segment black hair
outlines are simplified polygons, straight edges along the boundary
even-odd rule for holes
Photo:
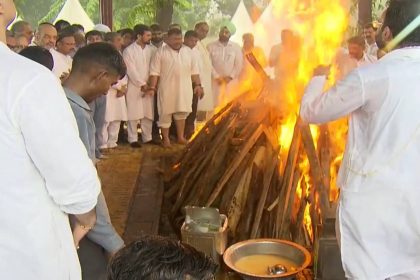
[[[189,38],[191,37],[198,38],[198,35],[196,31],[192,30],[189,30],[185,33],[184,38]]]
[[[361,36],[356,36],[349,38],[347,41],[348,44],[355,44],[361,46],[363,48],[365,48],[365,39]]]
[[[111,42],[118,36],[122,36],[119,33],[115,32],[109,32],[105,34],[104,39],[105,42]]]
[[[73,24],[72,26],[76,29],[78,30],[76,31],[83,32],[83,34],[85,30],[84,27],[80,24]]]
[[[30,25],[28,22],[24,21],[18,21],[14,23],[11,27],[11,31],[12,31],[15,36],[16,34],[17,33],[22,32],[25,26]]]
[[[58,33],[57,39],[57,43],[61,41],[63,39],[67,37],[74,37],[75,33],[75,29],[71,26],[69,26],[63,29],[59,32]]]
[[[144,236],[119,251],[112,259],[108,267],[108,280],[183,280],[188,276],[194,280],[204,280],[213,279],[217,266],[214,261],[203,253],[186,244],[170,239],[157,236]]]
[[[178,35],[176,36],[181,35],[182,37],[182,31],[178,29],[173,28],[175,29],[171,29],[167,32],[167,36],[169,37],[173,35]]]
[[[29,46],[20,51],[19,54],[25,57],[42,65],[51,70],[53,69],[54,63],[53,58],[51,54],[47,49],[37,46]]]
[[[171,23],[168,27],[168,31],[172,30],[173,29],[178,29],[182,31],[182,28],[180,24],[176,23]]]
[[[134,32],[133,30],[129,28],[124,28],[126,29],[122,29],[117,32],[121,34],[121,36],[124,36],[126,34],[132,34],[130,35],[134,36]]]
[[[160,25],[158,24],[153,24],[150,26],[150,30],[153,32],[160,31],[162,32],[163,31]]]
[[[197,29],[201,27],[202,26],[207,25],[208,27],[208,23],[204,21],[196,23],[194,28]]]
[[[150,27],[146,25],[142,24],[138,24],[134,26],[134,35],[137,37],[139,35],[143,36],[145,32],[150,31],[151,31]]]
[[[388,7],[386,11],[384,22],[381,28],[388,27],[391,31],[394,38],[406,27],[419,16],[420,12],[420,1],[416,0],[391,0]],[[399,44],[400,47],[407,46],[416,46],[420,45],[420,26],[417,26],[413,31],[404,38]]]
[[[104,34],[101,32],[97,30],[92,30],[88,32],[85,35],[85,37],[86,41],[89,37],[94,36],[99,36],[103,39],[101,40],[104,40]]]
[[[116,72],[121,78],[126,75],[126,66],[122,57],[120,53],[111,45],[103,42],[99,42],[88,45],[81,48],[77,51],[73,59],[72,72],[78,71],[83,72],[87,72],[90,68],[99,66],[98,65],[106,67],[108,70]]]
[[[65,20],[58,20],[54,25],[57,31],[58,32],[62,32],[60,31],[70,26],[72,25],[67,21]]]

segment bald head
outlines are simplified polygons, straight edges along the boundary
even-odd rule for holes
[[[48,49],[54,48],[57,40],[57,31],[54,25],[53,25],[49,23],[41,23],[38,27],[38,28],[35,34],[35,44],[41,47]]]

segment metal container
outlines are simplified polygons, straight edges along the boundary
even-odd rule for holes
[[[311,261],[310,253],[303,247],[295,243],[287,241],[275,239],[255,239],[253,240],[248,240],[234,244],[225,251],[223,258],[226,265],[231,269],[239,274],[242,278],[247,280],[264,279],[280,279],[284,280],[289,279],[295,279],[295,276],[309,265]],[[279,275],[272,275],[268,274],[262,275],[251,274],[240,270],[235,265],[237,261],[244,257],[251,256],[254,255],[274,255],[282,258],[294,264],[297,270],[283,273]]]
[[[220,263],[221,257],[226,249],[227,243],[228,220],[226,216],[222,214],[219,214],[217,209],[212,208],[190,207],[186,207],[186,220],[181,228],[181,233],[182,241],[192,246],[198,250],[203,252],[214,259],[219,265]]]

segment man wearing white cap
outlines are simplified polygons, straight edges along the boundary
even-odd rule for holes
[[[207,46],[214,70],[212,75],[213,81],[214,105],[220,105],[223,100],[229,99],[232,90],[234,86],[238,82],[238,78],[242,70],[243,62],[243,57],[241,49],[239,45],[230,41],[230,37],[235,34],[236,30],[235,26],[230,21],[222,25],[219,34],[219,39]]]

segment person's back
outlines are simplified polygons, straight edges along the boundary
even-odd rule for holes
[[[420,116],[418,112],[420,105],[419,91],[420,87],[420,26],[398,41],[397,49],[390,52],[376,63],[357,68],[324,94],[323,87],[329,71],[327,67],[317,67],[314,72],[315,77],[311,80],[302,99],[300,115],[303,121],[310,123],[325,123],[349,115],[348,139],[337,183],[341,187],[339,208],[337,212],[337,225],[343,265],[347,279],[420,279],[420,252],[417,247],[420,242],[420,204],[418,204],[420,175],[417,168],[420,157]],[[420,14],[420,3],[416,0],[391,0],[386,15],[381,31],[382,38],[386,41],[390,41],[403,31]]]
[[[80,279],[80,268],[67,216],[64,212],[78,214],[86,212],[94,207],[99,189],[99,185],[94,168],[83,151],[77,132],[77,127],[64,94],[57,80],[46,68],[12,52],[0,41],[0,91],[2,95],[0,102],[0,175],[2,179],[0,183],[0,279]],[[60,128],[59,136],[56,135]]]

